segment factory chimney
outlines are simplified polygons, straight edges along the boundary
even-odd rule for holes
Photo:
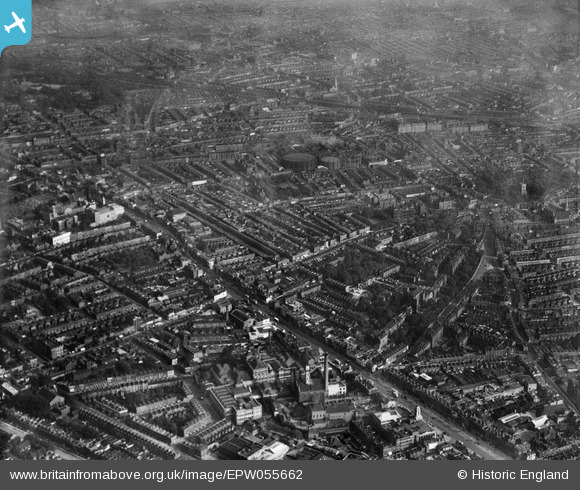
[[[324,388],[326,392],[328,391],[329,381],[329,373],[328,354],[329,353],[325,352],[324,357]]]

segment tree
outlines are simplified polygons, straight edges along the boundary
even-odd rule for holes
[[[50,409],[48,404],[44,398],[37,394],[31,391],[26,392],[22,392],[16,395],[9,400],[8,404],[19,410],[28,414],[33,417],[46,418],[50,416]]]
[[[537,200],[541,198],[544,194],[545,190],[543,185],[538,181],[537,180],[532,182],[528,183],[526,187],[528,196],[533,200]]]
[[[130,364],[125,360],[120,360],[115,363],[115,369],[118,374],[121,375],[131,374],[132,373],[132,369]]]
[[[31,377],[30,380],[31,387],[36,390],[37,390],[43,387],[48,387],[52,386],[53,382],[52,378],[48,375],[44,374],[39,374]]]

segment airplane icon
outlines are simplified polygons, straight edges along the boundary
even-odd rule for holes
[[[12,15],[15,21],[14,23],[9,26],[4,26],[5,29],[7,33],[10,33],[11,29],[18,27],[22,30],[23,33],[26,33],[26,31],[23,24],[26,20],[24,18],[20,19],[15,12],[12,12]]]

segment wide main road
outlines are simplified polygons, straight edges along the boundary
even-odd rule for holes
[[[427,407],[421,405],[421,411],[423,419],[434,427],[443,431],[451,438],[461,442],[471,451],[486,460],[507,460],[512,459],[500,450],[482,441],[474,436],[451,421],[445,418],[437,412]],[[400,392],[401,389],[393,386],[377,375],[369,373],[360,369],[356,369],[364,376],[372,380],[380,393],[387,396],[395,389]],[[412,412],[416,406],[420,404],[412,395],[406,395],[409,400],[404,400],[397,399],[397,403]]]
[[[446,419],[435,411],[425,406],[421,405],[421,410],[424,420],[428,422],[434,427],[444,432],[453,439],[462,442],[470,451],[487,460],[507,460],[511,458],[498,449],[480,440],[465,430],[461,428],[453,422]],[[378,374],[374,373],[370,373],[352,362],[345,356],[319,341],[308,336],[302,332],[295,328],[288,327],[292,332],[315,346],[327,351],[335,357],[350,364],[356,372],[368,379],[372,380],[379,392],[388,398],[393,398],[393,389],[401,393],[401,389],[391,384]],[[407,399],[396,398],[397,404],[403,407],[413,413],[419,403],[412,394],[406,393]]]
[[[447,434],[450,438],[462,442],[469,450],[485,460],[508,460],[512,459],[502,451],[486,443],[460,427],[452,421],[448,420],[434,410],[421,405],[422,417],[434,427]],[[399,387],[392,385],[377,373],[370,373],[354,363],[345,356],[319,340],[311,336],[281,318],[278,323],[285,329],[314,346],[326,351],[334,357],[352,366],[355,371],[364,377],[373,381],[378,391],[387,398],[393,399],[393,390],[402,391]],[[413,413],[418,403],[413,395],[405,392],[405,398],[400,397],[396,399],[397,404]],[[243,301],[244,295],[236,284],[224,280],[229,294],[232,298]],[[272,316],[272,313],[264,302],[255,302],[252,308],[259,310],[266,316]]]
[[[422,417],[434,427],[447,434],[450,438],[462,442],[469,450],[485,460],[508,460],[512,459],[502,451],[480,440],[470,433],[460,427],[452,421],[447,419],[432,409],[421,405]],[[400,388],[389,383],[377,373],[370,373],[354,363],[345,356],[327,345],[281,319],[279,323],[286,329],[313,346],[326,351],[334,357],[351,365],[355,371],[373,382],[380,393],[388,398],[393,399],[393,389],[402,392]],[[396,400],[398,404],[413,413],[418,403],[412,394],[406,393],[406,399],[400,397]],[[262,311],[266,316],[272,316],[266,305],[259,303],[255,307]]]

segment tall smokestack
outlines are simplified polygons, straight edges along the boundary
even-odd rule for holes
[[[328,391],[329,379],[328,359],[328,354],[329,353],[325,352],[324,357],[324,387],[325,391]]]

